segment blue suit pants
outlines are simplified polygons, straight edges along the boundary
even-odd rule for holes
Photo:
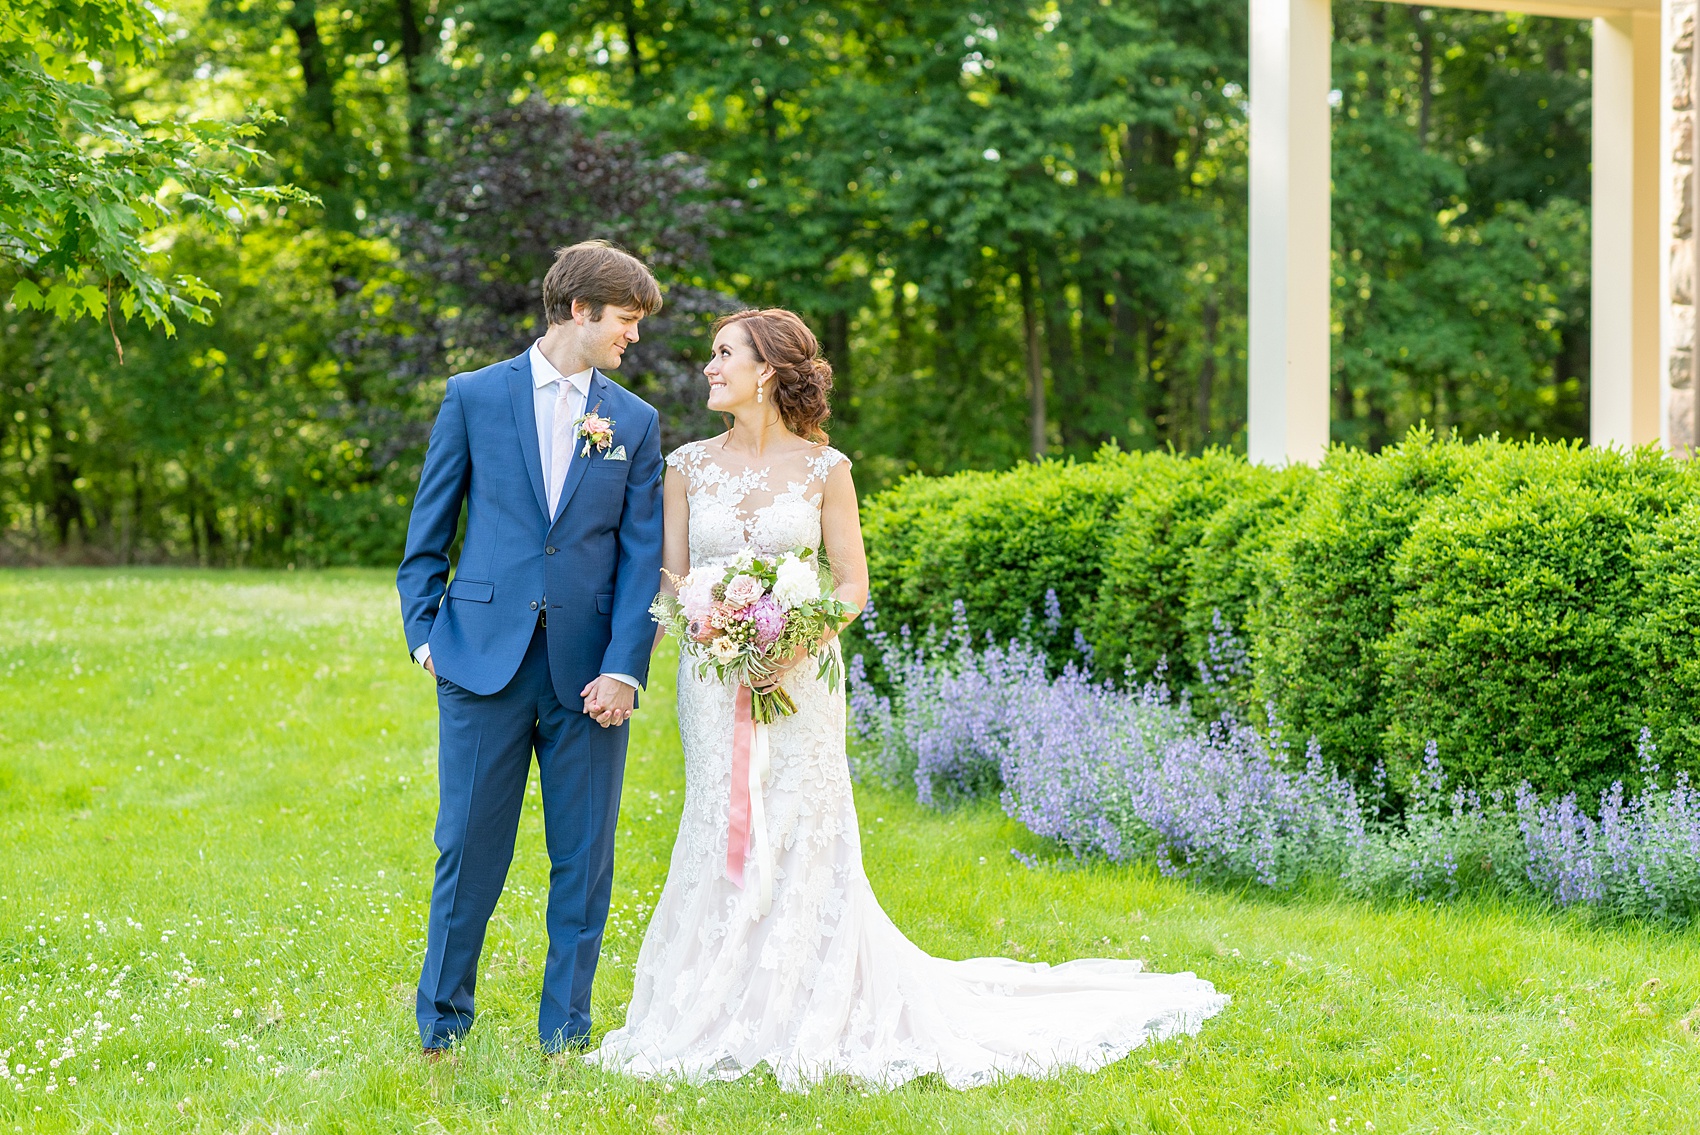
[[[533,754],[537,759],[551,872],[546,921],[549,941],[538,1020],[539,1040],[550,1051],[581,1041],[590,1033],[591,988],[609,908],[615,835],[629,726],[602,728],[584,714],[562,706],[551,683],[545,631],[539,628],[514,678],[498,693],[482,697],[439,678],[439,810],[435,833],[438,855],[429,918],[427,947],[416,999],[421,1042],[427,1049],[449,1045],[472,1026],[478,965],[488,923],[503,889],[512,857]]]

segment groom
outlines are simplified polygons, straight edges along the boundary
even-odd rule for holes
[[[397,581],[408,648],[436,680],[439,708],[439,809],[435,832],[438,856],[417,1006],[421,1042],[435,1056],[472,1027],[478,964],[488,921],[505,886],[533,753],[537,760],[551,869],[539,1035],[547,1052],[578,1047],[589,1037],[592,981],[609,906],[614,838],[631,713],[646,675],[655,631],[648,609],[658,589],[662,559],[661,461],[658,416],[654,408],[606,378],[662,301],[655,279],[643,263],[603,241],[562,248],[542,285],[547,331],[524,355],[451,378],[429,442]],[[449,555],[465,505],[465,535],[452,579]]]

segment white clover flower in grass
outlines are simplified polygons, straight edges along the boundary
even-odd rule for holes
[[[815,565],[788,554],[777,565],[776,580],[772,593],[774,599],[782,609],[791,610],[802,604],[820,597],[820,581]]]

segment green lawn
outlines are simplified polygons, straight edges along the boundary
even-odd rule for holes
[[[533,793],[508,890],[491,928],[478,1024],[456,1061],[427,1066],[418,1056],[412,1009],[433,857],[435,719],[431,683],[406,659],[389,579],[384,573],[0,572],[0,894],[0,1133],[67,1131],[696,1131],[1301,1132],[1320,1131],[1693,1131],[1700,1122],[1700,934],[1591,926],[1583,920],[1499,906],[1395,907],[1199,890],[1138,867],[1020,866],[1008,849],[1044,850],[989,805],[943,817],[886,791],[859,792],[869,873],[888,911],[919,944],[945,957],[995,953],[1055,961],[1081,955],[1144,957],[1157,969],[1195,969],[1236,999],[1198,1038],[1148,1048],[1104,1072],[955,1093],[931,1081],[872,1096],[847,1083],[790,1096],[759,1080],[703,1088],[635,1082],[540,1057],[534,1036],[547,868]],[[683,786],[664,663],[636,725],[620,835],[616,912],[595,997],[599,1030],[620,1020],[644,917],[663,876]]]

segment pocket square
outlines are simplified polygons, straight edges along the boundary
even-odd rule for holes
[[[603,456],[605,460],[622,461],[627,461],[628,459],[624,445],[620,445],[615,447]]]

